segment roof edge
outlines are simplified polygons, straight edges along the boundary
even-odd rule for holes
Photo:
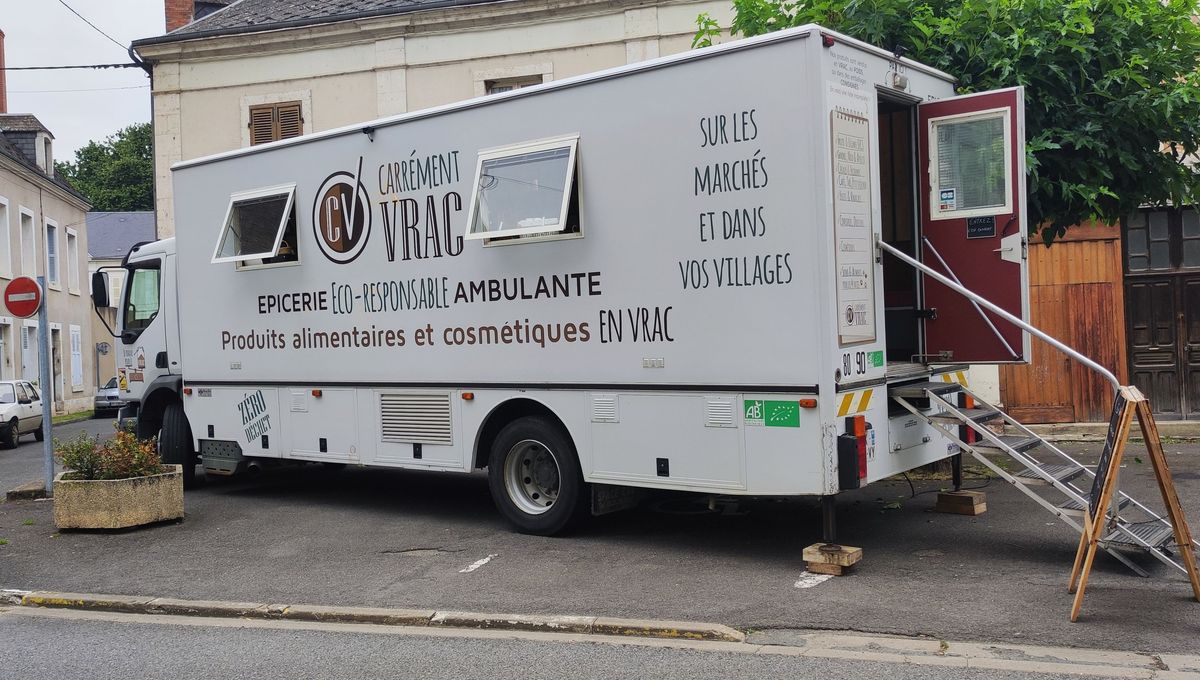
[[[269,32],[329,24],[333,24],[394,15],[414,14],[422,11],[443,9],[462,6],[471,6],[511,2],[514,0],[439,0],[408,9],[387,8],[325,17],[291,20],[268,24],[243,26],[230,28],[201,30],[189,33],[173,33],[135,40],[130,45],[134,49],[145,46],[150,46],[210,38]]]

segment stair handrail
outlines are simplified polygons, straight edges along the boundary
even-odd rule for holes
[[[988,300],[957,283],[900,250],[888,244],[877,234],[876,239],[877,246],[970,300],[979,304],[1001,317],[1051,345],[1073,359],[1099,374],[1111,384],[1115,394],[1122,385],[1113,373],[1095,361]]]

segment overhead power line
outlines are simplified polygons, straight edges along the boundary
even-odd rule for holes
[[[94,64],[72,65],[40,66],[10,67],[6,66],[3,70],[12,71],[49,70],[76,69],[99,69],[122,68],[141,68],[140,64],[132,63],[111,63],[109,64]]]
[[[128,50],[128,46],[121,43],[105,32],[65,2],[65,0],[58,0],[62,5],[81,20],[103,36],[123,50]]]
[[[9,90],[9,94],[44,93],[61,93],[92,92],[122,90],[142,89],[150,87],[149,83],[141,85],[112,87],[93,88],[71,89],[55,89],[33,90]]]

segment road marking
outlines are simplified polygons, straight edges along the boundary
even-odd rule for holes
[[[489,554],[489,555],[473,563],[465,568],[460,570],[459,573],[470,573],[485,565],[498,555],[496,554]]]
[[[818,574],[806,572],[795,582],[794,587],[798,589],[805,589],[814,587],[834,577],[832,574]]]

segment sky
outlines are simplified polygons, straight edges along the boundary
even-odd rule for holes
[[[149,78],[140,68],[123,69],[39,71],[7,71],[9,113],[33,113],[54,135],[54,154],[57,160],[74,160],[74,151],[92,140],[101,140],[128,125],[150,121],[151,113]],[[130,62],[126,52],[71,13],[59,0],[0,0],[0,28],[5,34],[6,67]],[[69,5],[125,47],[135,39],[164,34],[164,0],[64,0]]]

